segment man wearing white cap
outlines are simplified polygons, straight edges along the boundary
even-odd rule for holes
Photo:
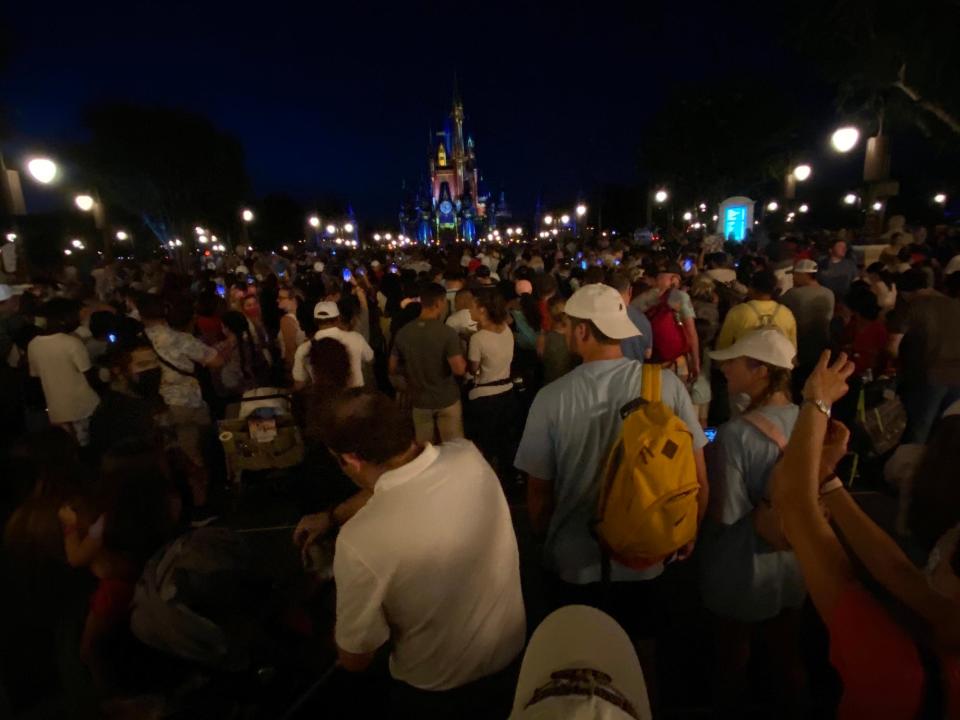
[[[596,606],[601,595],[601,552],[589,529],[595,517],[599,492],[598,469],[621,431],[620,409],[640,396],[642,363],[623,357],[620,342],[639,333],[628,316],[623,298],[614,288],[596,283],[579,289],[566,303],[569,349],[583,359],[582,365],[540,390],[532,405],[515,461],[516,467],[528,475],[528,510],[535,533],[545,533],[543,562],[553,577],[553,606],[579,602]],[[657,621],[657,583],[628,581],[652,581],[663,572],[662,562],[640,572],[613,562],[611,570],[610,610],[634,637],[651,635]],[[707,443],[688,393],[673,372],[662,371],[661,399],[687,426],[692,436],[700,491],[701,519],[707,503],[707,481],[702,449]]]
[[[313,341],[328,337],[338,340],[346,347],[350,361],[351,368],[350,387],[361,387],[363,383],[362,363],[374,361],[374,351],[359,333],[342,329],[338,324],[340,315],[337,303],[329,301],[321,301],[314,307],[314,317],[317,321],[318,330],[313,337]],[[292,370],[295,391],[302,388],[313,378],[309,360],[311,341],[307,340],[298,347],[295,354]]]
[[[652,717],[643,672],[630,639],[620,625],[608,615],[594,608],[582,605],[568,605],[554,612],[546,618],[534,632],[523,658],[510,720],[552,720],[556,718],[583,720],[646,720]]]
[[[798,380],[800,387],[815,365],[824,349],[828,346],[830,325],[834,313],[835,297],[832,291],[822,286],[817,280],[818,266],[813,260],[804,259],[798,261],[793,267],[793,287],[782,296],[782,303],[792,311],[797,324],[798,354]]]

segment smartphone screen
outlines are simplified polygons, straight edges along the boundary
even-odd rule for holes
[[[693,261],[688,258],[683,261],[683,266],[682,264],[683,271],[688,273],[693,270]]]
[[[219,297],[224,298],[226,294],[226,287],[222,284],[216,284],[216,292]]]
[[[586,270],[587,268],[587,264],[588,264],[586,260],[581,260],[580,265],[582,270]]]
[[[715,440],[717,433],[717,427],[708,427],[704,429],[704,433],[709,443]]]
[[[343,281],[346,282],[351,282],[353,277],[351,271],[347,268],[345,268],[342,273]]]

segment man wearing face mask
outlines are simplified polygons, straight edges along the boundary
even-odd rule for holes
[[[101,402],[91,420],[91,446],[99,456],[124,443],[133,440],[153,440],[160,444],[156,418],[165,409],[159,394],[161,371],[156,355],[149,344],[135,340],[125,342],[114,343],[107,355],[107,365],[110,375],[109,385],[101,392]]]

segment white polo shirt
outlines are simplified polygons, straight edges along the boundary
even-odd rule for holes
[[[344,525],[337,539],[334,566],[337,594],[336,643],[345,651],[356,654],[371,653],[390,639],[394,642],[389,667],[394,678],[419,688],[436,691],[455,688],[503,669],[519,655],[525,642],[525,613],[521,593],[518,549],[509,509],[498,478],[473,444],[460,438],[437,447],[427,444],[421,454],[408,464],[381,475],[366,506]]]
[[[364,383],[362,369],[362,362],[372,362],[374,358],[374,352],[363,336],[354,331],[345,331],[338,327],[332,327],[315,332],[313,339],[318,340],[327,337],[337,340],[346,347],[350,361],[351,369],[350,387],[362,387]],[[311,341],[306,341],[297,348],[292,368],[293,381],[302,382],[312,381],[312,369],[310,365],[309,355],[311,347]]]

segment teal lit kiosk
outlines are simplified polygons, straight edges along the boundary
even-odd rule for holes
[[[717,225],[717,233],[723,236],[724,241],[733,240],[741,243],[746,239],[749,231],[753,226],[755,201],[745,196],[735,196],[725,199],[719,206]]]

